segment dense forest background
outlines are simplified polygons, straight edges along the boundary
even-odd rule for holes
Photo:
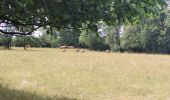
[[[0,42],[0,46],[2,46],[6,44],[10,44],[17,47],[22,47],[29,44],[33,47],[45,47],[56,48],[65,45],[70,46],[74,46],[78,48],[88,48],[86,49],[101,51],[110,50],[114,52],[127,52],[148,53],[159,53],[170,54],[170,10],[167,8],[162,10],[161,14],[145,17],[140,22],[133,24],[129,23],[131,22],[117,26],[109,26],[104,22],[101,21],[97,26],[98,31],[86,30],[78,30],[73,28],[57,31],[59,30],[54,30],[50,31],[42,28],[38,30],[39,31],[37,32],[42,34],[38,36],[31,35],[27,36],[26,35],[20,36],[15,36],[8,34],[1,34]],[[6,31],[12,30],[12,28],[6,28]]]

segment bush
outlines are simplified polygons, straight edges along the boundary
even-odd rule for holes
[[[105,50],[109,48],[109,46],[105,43],[105,39],[100,37],[96,34],[91,32],[92,33],[88,33],[84,32],[80,35],[79,42],[80,40],[80,45],[83,47],[88,47],[89,49],[96,50],[101,50],[99,51],[104,50]]]

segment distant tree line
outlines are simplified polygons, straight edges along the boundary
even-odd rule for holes
[[[118,34],[120,35],[120,39],[119,40],[120,44],[117,44],[115,36],[116,34],[116,28],[112,26],[107,26],[105,23],[101,22],[98,26],[103,29],[102,30],[104,35],[103,36],[98,32],[86,30],[67,29],[59,32],[48,31],[38,37],[30,36],[17,36],[15,37],[8,35],[1,34],[0,43],[1,46],[7,44],[18,47],[22,47],[29,44],[34,47],[45,47],[54,48],[59,47],[65,45],[69,46],[73,46],[83,48],[87,48],[93,50],[103,51],[108,50],[120,52],[134,52],[141,53],[139,52],[152,53],[159,53],[170,54],[170,22],[169,24],[170,19],[170,15],[168,10],[164,10],[159,16],[152,18],[146,18],[142,19],[143,21],[134,25],[123,25],[125,26],[125,30],[123,34]]]
[[[105,42],[105,38],[99,37],[96,32],[92,32],[86,33],[88,32],[83,32],[72,30],[64,30],[66,31],[62,31],[58,34],[56,34],[46,33],[42,35],[37,37],[33,36],[21,36],[9,37],[10,35],[8,37],[5,35],[3,35],[0,39],[0,46],[4,46],[4,43],[10,43],[10,45],[18,47],[24,47],[24,46],[29,44],[30,45],[33,47],[53,48],[56,48],[62,46],[73,46],[79,48],[88,48],[92,50],[97,50],[99,51],[109,49],[109,47]]]
[[[87,48],[94,50],[101,50],[111,49],[112,51],[145,52],[162,52],[162,50],[157,50],[157,47],[161,48],[162,44],[168,43],[167,39],[167,35],[160,39],[155,36],[158,32],[162,37],[162,34],[169,34],[165,32],[167,32],[168,28],[161,25],[157,25],[156,18],[155,20],[156,15],[160,15],[161,11],[167,7],[167,0],[1,0],[0,5],[0,43],[5,49],[9,49],[13,46],[24,46],[28,44],[32,45],[34,47],[58,47],[62,45],[72,45],[76,47]],[[42,29],[46,31],[42,36],[38,37],[32,36],[36,30]],[[146,34],[145,42],[142,42],[143,47],[137,42],[134,47],[134,40],[135,41],[144,41],[142,36],[137,37],[137,35]],[[127,26],[128,24],[129,28],[123,35],[120,35],[121,31],[120,32],[121,26]],[[96,31],[102,27],[103,36]],[[134,31],[130,32],[131,27],[135,27],[132,29],[141,29],[141,31]],[[156,37],[149,39],[150,33]],[[138,34],[134,36],[128,36],[134,33]],[[154,19],[146,19],[154,16]],[[151,21],[153,27],[149,26]],[[141,22],[146,22],[145,23],[135,24]],[[4,30],[4,28],[9,28],[8,30]],[[158,21],[158,22],[162,23],[162,20]],[[133,26],[129,26],[129,24],[133,24]],[[148,44],[152,41],[152,45]],[[137,47],[139,44],[141,48]],[[159,32],[156,31],[160,28]],[[154,42],[158,40],[160,42]],[[167,48],[164,52],[167,52]],[[134,39],[129,39],[129,37]],[[140,40],[139,37],[142,39]],[[130,41],[133,40],[133,42]]]
[[[167,11],[163,11],[157,18],[143,19],[142,23],[138,24],[137,24],[133,26],[128,27],[126,31],[123,35],[121,39],[121,47],[124,51],[133,52],[139,52],[156,53],[161,53],[170,54],[170,25],[169,20],[170,22],[170,16],[169,11],[165,10]]]

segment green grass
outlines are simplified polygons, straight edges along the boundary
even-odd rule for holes
[[[64,53],[59,49],[51,49],[31,48],[25,52],[22,48],[14,48],[14,50],[0,50],[0,100],[166,100],[170,99],[170,55],[157,55],[135,54],[128,54],[112,53],[110,54],[103,52],[86,51],[85,53],[76,53],[75,50],[68,50]]]

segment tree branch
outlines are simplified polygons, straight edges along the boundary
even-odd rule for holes
[[[32,33],[42,27],[38,27],[29,32],[7,32],[1,29],[0,28],[0,32],[4,34],[15,35],[26,35],[24,36],[28,35],[32,35]]]

